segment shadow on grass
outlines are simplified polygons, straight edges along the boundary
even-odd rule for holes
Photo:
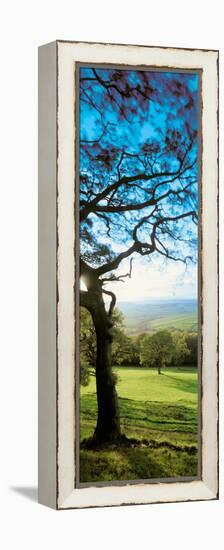
[[[188,433],[197,434],[197,408],[186,405],[180,402],[176,404],[160,402],[138,401],[125,398],[119,398],[121,424],[127,437],[138,437],[140,429],[142,432],[142,437],[147,437],[147,431],[151,429],[156,430],[159,432],[167,433],[167,438],[169,433],[174,432],[179,432],[186,433],[186,438]],[[90,429],[94,430],[97,414],[97,409],[96,398],[92,393],[81,398],[80,417],[81,439],[91,436]],[[85,427],[88,423],[88,434]]]
[[[146,454],[144,449],[134,449],[129,448],[115,451],[106,450],[81,451],[80,456],[80,478],[81,482],[98,481],[116,481],[123,480],[144,479],[165,476],[166,474],[166,469],[161,467],[154,459]]]
[[[184,380],[163,372],[162,374],[168,378],[169,378],[170,385],[176,389],[177,390],[188,393],[197,394],[198,392],[198,386],[194,384],[196,383],[194,381]]]
[[[162,478],[171,478],[188,476],[192,477],[197,475],[197,454],[192,456],[185,452],[180,453],[164,448],[155,449],[151,448],[128,448],[112,450],[105,449],[95,450],[82,450],[80,453],[80,481],[84,483],[93,482],[101,482],[134,480]]]

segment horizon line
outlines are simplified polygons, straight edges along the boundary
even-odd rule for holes
[[[174,301],[181,301],[179,300],[186,301],[193,301],[191,300],[197,301],[198,299],[198,297],[197,296],[187,297],[173,297],[168,296],[164,297],[160,297],[162,298],[156,297],[150,297],[140,298],[132,300],[131,298],[129,299],[117,299],[117,303],[130,302],[136,303],[137,302],[141,302],[148,301],[146,302],[153,301],[161,301],[165,300]]]

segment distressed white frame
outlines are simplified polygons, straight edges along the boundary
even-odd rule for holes
[[[40,490],[42,496],[40,500],[59,509],[146,503],[215,499],[218,495],[218,373],[217,369],[218,357],[217,345],[218,339],[218,262],[217,254],[218,228],[217,209],[218,187],[218,55],[218,51],[193,50],[137,46],[78,43],[57,41],[55,49],[57,64],[57,198],[57,229],[58,233],[57,266],[58,301],[57,312],[57,397],[52,403],[53,414],[57,417],[57,432],[55,454],[57,465],[57,478],[55,483],[51,483],[51,497],[47,499],[44,489]],[[75,119],[74,115],[75,93],[75,62],[96,63],[108,63],[136,66],[140,65],[186,69],[202,69],[202,100],[203,104],[202,117],[202,224],[203,240],[202,269],[203,289],[202,293],[203,307],[202,332],[203,345],[202,362],[202,479],[188,482],[158,483],[144,483],[102,487],[74,488],[75,470],[75,404],[74,400],[75,382],[74,367],[75,347],[74,268],[75,210]],[[43,453],[40,449],[40,464],[44,463]]]

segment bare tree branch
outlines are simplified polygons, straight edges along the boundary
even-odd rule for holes
[[[196,212],[192,210],[176,216],[166,216],[166,217],[157,219],[154,223],[150,224],[154,226],[150,235],[151,243],[138,241],[137,231],[144,223],[148,221],[151,215],[146,216],[136,225],[134,229],[133,234],[134,243],[125,251],[119,254],[116,258],[109,262],[103,265],[98,268],[96,268],[95,273],[99,276],[118,268],[123,259],[129,257],[132,253],[136,252],[143,256],[148,255],[152,253],[156,250],[158,252],[162,255],[164,255],[164,253],[156,247],[156,231],[159,227],[165,223],[170,222],[175,222],[179,220],[184,218],[191,217],[193,221],[197,218]],[[175,258],[175,261],[180,261],[180,258]]]
[[[181,170],[179,170],[172,172],[163,172],[152,174],[146,174],[144,173],[131,176],[123,176],[121,179],[105,188],[102,192],[98,193],[92,201],[88,202],[84,200],[80,202],[80,206],[84,207],[80,213],[80,220],[83,221],[88,216],[90,212],[106,212],[110,213],[119,212],[139,210],[156,204],[172,194],[177,195],[184,191],[183,189],[175,190],[170,189],[164,194],[156,198],[155,195],[155,191],[162,185],[170,184],[178,179],[187,171],[193,168],[197,160],[196,158],[192,163]],[[140,187],[143,192],[151,193],[151,198],[140,203],[132,204],[110,205],[108,201],[106,205],[98,204],[98,203],[108,196],[111,191],[117,191],[120,186],[139,181],[149,181],[162,177],[168,177],[173,179],[166,179],[157,183],[155,186],[148,190]],[[188,185],[190,188],[191,182]]]
[[[132,259],[131,257],[130,261],[130,265],[129,272],[126,273],[126,274],[115,276],[117,275],[112,274],[109,277],[101,279],[104,285],[105,282],[113,282],[115,281],[124,282],[123,279],[129,277],[127,278],[131,278],[132,270],[133,257]]]
[[[110,317],[111,317],[116,304],[116,297],[114,293],[110,291],[108,291],[104,289],[101,291],[105,294],[110,296],[111,297],[111,301],[108,314],[109,316]]]

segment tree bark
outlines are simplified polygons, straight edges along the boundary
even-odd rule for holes
[[[91,313],[96,334],[97,351],[96,356],[96,385],[98,409],[98,415],[97,422],[93,438],[93,442],[99,444],[109,442],[121,438],[118,401],[112,369],[111,353],[112,339],[113,339],[112,330],[113,323],[105,308],[102,294],[99,290],[81,293],[81,305],[84,305]]]
[[[105,310],[105,306],[101,303],[96,309],[93,318],[96,334],[97,345],[96,368],[96,381],[98,408],[98,417],[94,437],[99,442],[110,441],[120,437],[120,425],[118,403],[117,395],[115,387],[115,383],[112,370],[111,357],[112,335],[112,323]]]

